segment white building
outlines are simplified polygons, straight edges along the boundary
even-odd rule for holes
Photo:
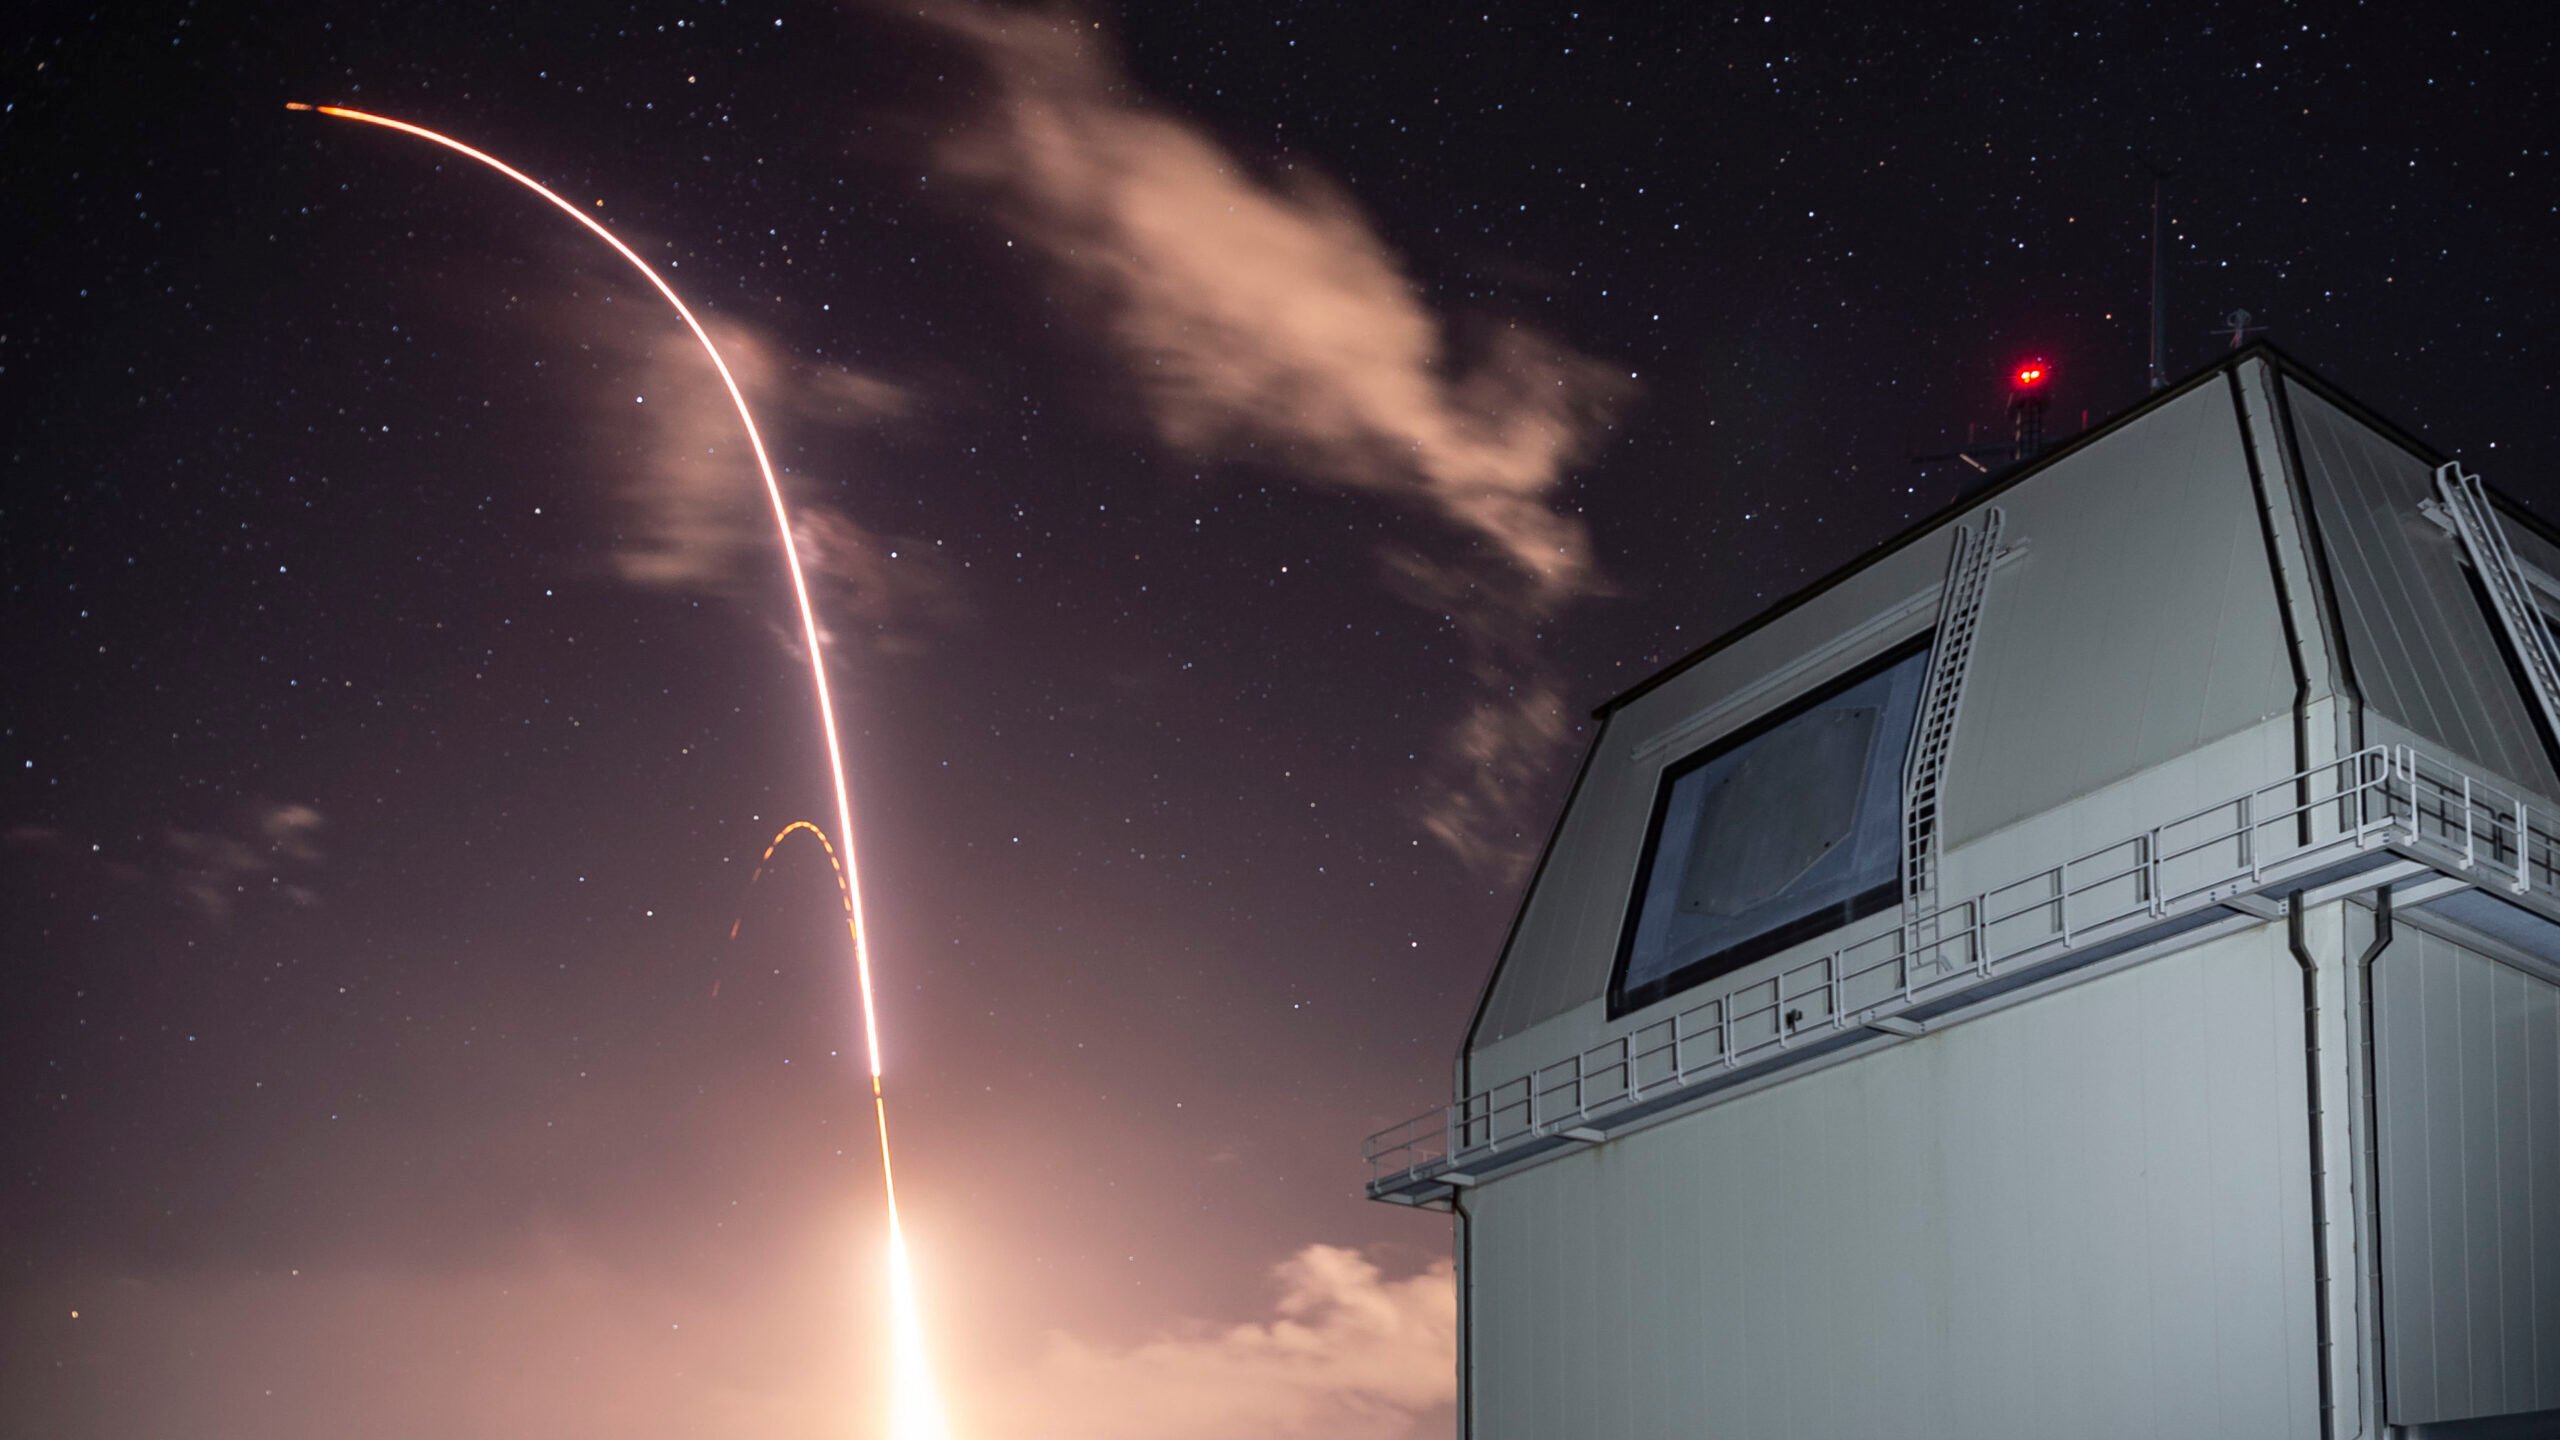
[[[1688,1437],[2275,1437],[2560,1435],[2560,644],[2560,542],[2467,475],[2270,348],[2255,346],[2033,462],[1610,703],[1465,1039],[1452,1106],[1371,1138],[1373,1197],[1455,1211],[1461,1306],[1460,1429],[1467,1440]]]

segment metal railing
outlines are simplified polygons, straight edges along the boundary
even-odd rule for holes
[[[2519,893],[2560,886],[2560,839],[2536,824],[2525,798],[2407,746],[2375,746],[2339,761],[2297,772],[1793,965],[1730,988],[1555,1062],[1374,1133],[1363,1146],[1374,1194],[1442,1174],[1532,1140],[1600,1138],[1596,1126],[1637,1105],[1777,1059],[1838,1032],[1864,1027],[1981,984],[2001,972],[2153,925],[2307,873],[2374,845],[2389,844],[2473,880]]]

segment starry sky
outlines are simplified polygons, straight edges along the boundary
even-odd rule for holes
[[[1455,1045],[1600,701],[1951,500],[1962,473],[1909,461],[2000,428],[2007,367],[2049,358],[2057,437],[2143,394],[2151,172],[2166,169],[2169,368],[2210,361],[2228,311],[2529,504],[2560,505],[2554,42],[2525,7],[1725,7],[667,4],[43,7],[8,21],[0,105],[0,697],[0,1429],[53,1436],[871,1436],[882,1424],[880,1205],[854,993],[825,860],[803,839],[756,863],[785,821],[827,816],[824,760],[770,523],[725,402],[685,332],[618,259],[525,193],[410,139],[283,110],[288,99],[368,107],[456,133],[554,185],[666,270],[734,356],[802,517],[850,747],[908,1222],[955,1429],[968,1437],[1398,1437],[1446,1433],[1452,1344],[1446,1222],[1361,1201],[1360,1137],[1445,1099]]]

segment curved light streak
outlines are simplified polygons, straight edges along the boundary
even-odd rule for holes
[[[820,634],[790,512],[758,427],[741,388],[714,341],[692,310],[649,263],[595,219],[537,180],[489,154],[437,131],[390,117],[337,106],[287,102],[288,109],[371,125],[415,137],[466,157],[514,181],[581,225],[632,265],[667,302],[698,341],[725,388],[744,429],[776,523],[800,621],[829,764],[842,856],[839,877],[855,962],[888,1217],[894,1359],[892,1433],[899,1440],[930,1440],[946,1433],[924,1343],[911,1266],[899,1217],[882,1083],[883,1061],[863,912],[848,781]]]
[[[784,826],[768,843],[755,865],[747,889],[751,891],[783,843],[794,833],[807,832],[820,845],[840,889],[847,897],[847,908],[850,915],[850,891],[843,865],[832,842],[821,827],[807,820],[796,820]],[[729,933],[729,940],[736,940],[743,924],[744,912],[742,908]]]

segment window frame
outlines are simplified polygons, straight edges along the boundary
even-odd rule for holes
[[[1896,859],[1892,874],[1884,881],[1835,904],[1685,962],[1632,988],[1626,983],[1645,903],[1652,884],[1674,788],[1684,777],[1920,654],[1927,655],[1936,640],[1934,624],[1812,688],[1789,698],[1741,726],[1661,766],[1644,842],[1630,886],[1607,992],[1607,1014],[1612,1021],[1901,904],[1903,849],[1907,848],[1900,781],[1921,716],[1915,714],[1911,729],[1900,737],[1895,792]],[[1926,707],[1925,666],[1920,707]]]

